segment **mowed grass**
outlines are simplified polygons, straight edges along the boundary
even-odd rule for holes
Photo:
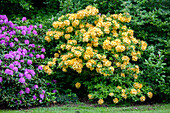
[[[92,105],[81,104],[77,105],[73,104],[74,105],[71,104],[62,106],[44,107],[40,107],[28,109],[20,110],[0,110],[0,113],[170,113],[170,104],[163,104],[145,105],[138,106],[122,107],[95,107]]]

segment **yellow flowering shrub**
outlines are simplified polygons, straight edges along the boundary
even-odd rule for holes
[[[67,14],[62,16],[58,18],[58,21],[54,21],[52,25],[53,27],[52,31],[47,31],[45,39],[49,44],[55,42],[52,48],[55,48],[54,56],[52,60],[47,63],[47,65],[43,66],[44,71],[49,75],[53,73],[52,67],[57,64],[57,68],[61,68],[64,73],[71,69],[81,75],[83,71],[88,71],[95,72],[102,80],[98,80],[97,84],[100,82],[100,85],[97,85],[88,88],[89,92],[88,97],[90,99],[99,99],[97,103],[101,104],[105,103],[103,99],[108,97],[113,99],[114,104],[127,99],[127,98],[131,98],[136,101],[138,100],[145,101],[144,91],[150,99],[153,93],[142,90],[147,87],[145,85],[143,88],[143,84],[139,82],[138,77],[140,73],[139,66],[134,63],[141,58],[142,51],[146,50],[147,43],[138,39],[134,36],[134,31],[127,26],[126,27],[126,23],[130,23],[131,17],[128,13],[119,14],[103,15],[98,14],[99,10],[96,8],[91,6],[87,6],[86,9],[78,11],[77,13]],[[81,81],[77,81],[75,86],[78,90],[83,83],[78,83]],[[100,89],[107,90],[104,94]],[[93,91],[94,88],[99,91],[97,93]],[[101,82],[106,79],[107,84]],[[87,82],[85,83],[88,87]]]

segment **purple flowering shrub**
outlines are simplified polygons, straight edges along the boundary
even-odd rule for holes
[[[16,24],[10,21],[8,21],[8,18],[4,15],[0,15],[0,106],[18,107],[27,106],[31,106],[43,104],[48,103],[52,100],[53,96],[52,95],[56,92],[50,93],[47,91],[48,84],[46,84],[46,80],[40,77],[43,73],[43,69],[41,65],[45,58],[45,50],[42,45],[39,45],[38,39],[42,37],[37,34],[41,32],[42,25],[37,26],[37,25],[22,26],[22,24],[25,24],[26,18],[23,18],[21,22]]]

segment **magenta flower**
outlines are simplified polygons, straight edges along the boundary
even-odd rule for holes
[[[13,71],[9,69],[6,69],[5,72],[6,74],[13,75]]]
[[[14,60],[13,65],[19,65],[21,64],[17,61],[15,61]]]
[[[25,40],[25,42],[24,40],[25,44],[29,44],[29,40]]]
[[[39,28],[42,28],[42,26],[43,25],[39,24]]]
[[[33,57],[33,54],[29,54],[29,57]]]
[[[26,31],[24,29],[22,32],[22,35],[26,35]]]
[[[3,24],[3,20],[0,20],[0,24]]]
[[[2,25],[1,30],[4,31],[5,29],[4,25],[3,27]]]
[[[30,93],[30,89],[28,88],[26,88],[25,91],[26,93]]]
[[[37,29],[37,25],[34,25],[34,28]]]
[[[22,21],[26,21],[27,20],[25,16],[24,18],[23,16]]]
[[[58,81],[55,80],[51,80],[55,83]]]
[[[7,17],[4,21],[5,25],[6,24],[8,23],[8,19]]]
[[[29,73],[33,76],[36,74],[34,70],[28,70]]]
[[[30,80],[32,78],[30,74],[26,74],[25,77]]]
[[[5,44],[5,40],[1,40],[0,42],[1,44]]]
[[[3,56],[7,59],[11,58],[12,59],[15,57],[11,54],[6,54]]]
[[[22,52],[22,49],[20,48],[18,48],[17,51]]]
[[[28,60],[27,63],[29,65],[33,64],[32,63],[32,60]]]
[[[44,54],[41,54],[40,58],[41,56],[41,59],[43,59],[45,58]]]
[[[20,83],[25,83],[25,80],[22,76],[19,80]]]
[[[7,40],[8,42],[10,39],[8,36],[4,38]]]
[[[24,91],[22,90],[20,90],[19,94],[20,92],[20,95],[24,94]]]
[[[45,92],[46,91],[42,90],[42,93],[45,94]]]
[[[53,93],[56,93],[56,90],[54,88]]]
[[[0,66],[2,62],[2,61],[0,58]]]
[[[45,48],[42,48],[41,51],[44,52],[45,52]]]
[[[20,72],[19,77],[23,77],[25,75],[21,73]]]
[[[33,29],[33,25],[29,25],[29,30],[32,30]]]
[[[40,70],[43,70],[42,66],[38,66],[39,71]]]
[[[31,34],[31,30],[29,30],[28,29],[27,34]]]
[[[14,43],[12,41],[10,44],[10,47],[14,47]]]
[[[11,64],[10,63],[9,68],[13,69],[15,67],[13,66],[15,65]]]
[[[18,42],[18,38],[14,38],[15,41]]]
[[[15,59],[15,60],[19,60],[20,59],[20,55],[17,55]]]
[[[24,63],[24,60],[20,60],[20,62]]]
[[[33,99],[36,100],[38,98],[34,95],[33,94]]]
[[[34,85],[34,88],[37,89],[38,89],[38,85]]]
[[[41,94],[39,95],[41,99],[44,99],[44,94]]]
[[[39,100],[40,103],[42,103],[42,100]]]
[[[12,69],[16,72],[18,72],[18,68],[16,67],[15,67]]]
[[[37,53],[36,58],[40,58],[40,55],[38,54]]]
[[[33,30],[33,34],[36,35],[37,35],[37,31],[35,30]]]
[[[33,53],[35,53],[35,50],[32,50]]]
[[[4,80],[2,79],[4,78],[0,77],[0,83]]]
[[[28,46],[34,48],[35,46],[35,44],[31,44]]]

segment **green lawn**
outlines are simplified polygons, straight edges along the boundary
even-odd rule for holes
[[[26,110],[0,110],[0,113],[170,113],[170,104],[163,104],[147,105],[138,106],[124,107],[95,107],[92,105],[81,104],[79,105],[66,105],[62,106],[46,107],[39,107]]]

